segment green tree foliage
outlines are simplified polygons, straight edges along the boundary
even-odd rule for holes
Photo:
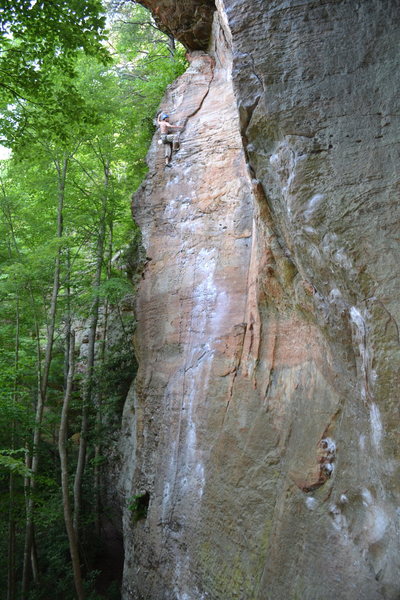
[[[79,120],[79,109],[83,110],[83,102],[74,84],[77,57],[82,54],[99,57],[103,61],[109,61],[108,53],[103,42],[105,38],[105,18],[100,0],[4,0],[0,5],[0,106],[4,112],[9,103],[13,103],[14,115],[9,112],[3,120],[2,134],[9,139],[12,131],[11,122],[18,116],[19,127],[23,130],[25,126],[25,110],[27,102],[39,106],[49,116],[63,118],[64,124],[68,120]],[[68,112],[71,106],[75,106],[75,112]]]
[[[110,31],[108,46],[103,46],[104,26],[101,4],[96,0],[24,0],[0,3],[0,110],[3,114],[3,134],[14,148],[13,158],[0,166],[0,461],[0,511],[7,516],[0,524],[0,590],[8,590],[3,600],[20,600],[26,517],[32,508],[32,551],[28,557],[30,586],[23,600],[72,600],[74,586],[62,506],[60,461],[58,454],[58,435],[68,368],[68,341],[71,328],[77,329],[81,346],[77,349],[75,375],[71,392],[65,438],[64,479],[70,487],[70,499],[83,436],[87,447],[82,473],[79,547],[87,597],[95,598],[96,558],[94,550],[101,545],[102,496],[101,489],[105,453],[117,434],[123,401],[136,369],[131,342],[134,323],[132,312],[132,275],[141,268],[140,233],[132,219],[129,199],[146,172],[145,156],[154,130],[154,116],[166,86],[185,69],[184,51],[157,29],[148,12],[131,2],[122,3],[109,17]],[[40,423],[34,421],[43,381],[45,354],[51,340],[48,382],[42,395],[44,409]],[[84,351],[91,334],[95,341],[92,368]],[[59,284],[54,295],[55,266],[59,265]],[[39,426],[39,443],[33,447],[33,431]],[[86,410],[87,426],[82,429],[82,401]],[[50,332],[53,313],[55,321],[54,335]],[[111,588],[101,596],[111,599]],[[37,468],[32,469],[32,456],[36,458]]]

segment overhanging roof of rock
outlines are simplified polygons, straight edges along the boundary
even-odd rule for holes
[[[160,29],[173,36],[178,40],[189,50],[206,50],[211,32],[212,19],[215,8],[214,0],[139,0],[139,2],[151,11]]]

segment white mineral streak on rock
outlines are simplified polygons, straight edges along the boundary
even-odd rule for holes
[[[349,276],[354,276],[356,272],[352,261],[346,250],[343,246],[338,246],[338,236],[333,232],[328,232],[324,237],[322,241],[322,251],[327,259],[348,273]],[[331,270],[333,273],[332,265]]]
[[[318,194],[313,195],[311,199],[308,201],[306,210],[304,212],[304,219],[307,221],[311,218],[314,212],[318,207],[322,200],[324,199],[325,195],[320,193],[316,193]]]
[[[378,506],[373,506],[367,520],[366,531],[367,529],[368,540],[370,544],[374,544],[381,540],[385,534],[389,524],[388,518],[385,512],[382,507]]]
[[[318,231],[314,228],[310,226],[305,226],[303,230],[307,233],[311,235],[318,233],[316,232]]]
[[[170,508],[170,486],[171,488],[169,481],[166,481],[164,487],[162,499],[162,506],[161,517],[162,523],[166,522],[167,516],[168,518],[168,512]]]
[[[328,301],[331,307],[331,310],[336,314],[343,315],[347,313],[348,307],[347,303],[345,301],[341,292],[338,288],[333,288],[330,292],[328,297]]]
[[[305,157],[298,157],[290,147],[290,158],[287,165],[288,169],[288,176],[286,185],[282,189],[286,202],[289,217],[292,218],[293,202],[295,197],[294,193],[295,183],[297,172],[297,163],[305,159]]]
[[[179,416],[177,434],[171,433],[171,440],[168,449],[169,454],[167,474],[165,478],[162,505],[163,521],[167,520],[171,507],[171,488],[175,496],[186,493],[201,499],[205,480],[202,453],[198,446],[197,435],[196,412],[198,405],[205,402],[213,354],[210,345],[205,341],[209,339],[211,321],[215,334],[219,334],[218,326],[223,323],[223,312],[227,305],[218,307],[218,291],[213,279],[217,262],[217,252],[215,248],[203,248],[197,253],[189,253],[194,261],[192,272],[193,282],[191,286],[193,302],[188,322],[188,340],[184,369],[176,372],[171,378],[166,393],[166,398],[176,390],[181,390],[182,398],[182,406]],[[186,233],[194,228],[192,220],[183,224]],[[193,513],[200,506],[194,500]]]
[[[272,168],[272,172],[281,189],[289,219],[292,219],[293,201],[295,199],[296,185],[296,179],[298,175],[298,165],[307,159],[307,155],[298,155],[289,142],[284,141],[269,158],[269,162]],[[316,198],[315,202],[318,202],[318,193],[314,198]],[[309,200],[313,204],[313,199]],[[314,211],[314,203],[312,209]]]
[[[334,528],[340,533],[342,537],[342,541],[348,541],[349,536],[347,519],[338,506],[333,504],[329,507],[329,511],[332,517],[332,523]]]
[[[271,155],[269,160],[271,165],[272,166],[277,170],[278,170],[280,161],[280,158],[278,153],[275,153]]]
[[[321,254],[320,250],[317,246],[313,245],[312,244],[309,248],[309,253],[312,258],[312,259],[316,261],[316,263],[320,263],[321,261]]]
[[[332,289],[329,295],[329,298],[330,302],[337,302],[342,296],[341,292],[337,288],[333,288],[335,289]]]
[[[363,500],[363,502],[364,506],[368,506],[372,505],[373,501],[373,498],[371,493],[369,489],[368,488],[364,488],[361,493]]]
[[[305,501],[306,506],[309,510],[313,511],[317,506],[317,500],[313,497],[307,497]]]
[[[351,260],[347,254],[344,248],[339,248],[333,253],[332,258],[332,260],[344,269],[350,271],[352,264]]]
[[[200,591],[196,585],[191,581],[189,586],[182,575],[190,570],[190,560],[188,554],[186,554],[182,557],[178,556],[175,565],[175,580],[174,591],[176,600],[205,600],[206,596]]]
[[[374,403],[372,403],[370,409],[370,415],[371,437],[374,446],[377,450],[380,449],[382,439],[383,435],[383,426],[378,406]]]
[[[369,489],[365,488],[361,492],[363,500],[363,504],[366,509],[364,525],[363,527],[368,544],[374,544],[381,540],[385,534],[389,524],[389,520],[385,511],[381,505],[375,501]]]
[[[202,461],[202,453],[198,446],[197,439],[197,429],[195,415],[196,401],[200,399],[204,399],[204,395],[199,393],[196,384],[199,380],[203,382],[204,390],[206,392],[210,371],[212,358],[212,354],[208,353],[197,366],[189,374],[185,381],[189,378],[189,383],[185,387],[185,396],[184,400],[187,420],[186,431],[183,442],[184,453],[184,464],[179,475],[182,477],[182,487],[190,492],[190,494],[194,494],[201,498],[203,491],[205,481],[204,474],[204,467]]]
[[[208,384],[213,357],[213,351],[206,342],[209,338],[211,330],[215,336],[219,336],[224,325],[224,316],[229,308],[229,299],[223,291],[219,293],[214,281],[214,275],[217,263],[217,252],[215,248],[202,248],[195,257],[193,291],[193,305],[190,322],[188,358],[183,377],[183,405],[187,422],[183,445],[185,453],[185,467],[182,474],[182,481],[183,487],[201,498],[205,481],[204,476],[204,467],[202,463],[202,456],[197,444],[197,428],[195,414],[197,404],[206,402]]]
[[[366,319],[369,316],[366,310],[363,316],[358,307],[352,306],[350,310],[350,319],[353,325],[353,336],[354,342],[358,347],[360,359],[360,384],[361,397],[364,402],[371,398],[373,382],[377,378],[373,376],[373,372],[371,368],[372,356],[372,352],[368,344]]]
[[[337,235],[333,232],[328,232],[323,238],[320,245],[321,255],[323,255],[326,262],[327,258],[330,262],[332,256],[335,251],[337,247]]]
[[[196,277],[194,292],[195,306],[193,312],[193,318],[192,325],[197,331],[205,334],[205,342],[208,338],[207,333],[209,325],[211,325],[213,333],[216,337],[220,335],[224,326],[224,319],[229,301],[224,290],[219,291],[214,282],[214,275],[217,264],[218,254],[215,248],[207,249],[204,248],[198,253],[195,265]]]

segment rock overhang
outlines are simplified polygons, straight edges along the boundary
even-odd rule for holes
[[[199,50],[206,50],[210,39],[213,16],[215,9],[215,4],[214,0],[139,0],[140,3],[151,11],[157,23],[161,30],[179,40],[185,47],[188,51]]]

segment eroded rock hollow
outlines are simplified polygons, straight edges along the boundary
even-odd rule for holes
[[[262,0],[217,0],[211,30],[202,27],[202,50],[193,42],[188,71],[169,88],[163,104],[173,122],[185,126],[172,168],[164,169],[163,150],[155,137],[149,155],[149,175],[133,202],[134,215],[142,230],[147,262],[138,296],[136,346],[139,371],[125,407],[121,486],[127,505],[124,518],[125,558],[123,600],[265,600],[396,599],[400,597],[399,380],[399,108],[398,93],[400,18],[395,0],[270,2]],[[180,23],[179,4],[202,16],[206,2],[165,2],[158,4],[158,17],[173,33]]]

